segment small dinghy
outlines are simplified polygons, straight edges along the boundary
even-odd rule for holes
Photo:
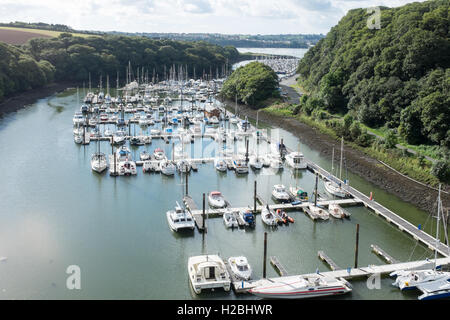
[[[261,218],[263,222],[264,223],[269,226],[276,226],[278,223],[278,219],[274,212],[270,209],[268,205],[265,208],[264,206],[261,212]]]
[[[223,219],[224,223],[227,228],[234,228],[239,226],[238,223],[236,216],[236,213],[231,211],[232,210],[226,210],[223,215]]]

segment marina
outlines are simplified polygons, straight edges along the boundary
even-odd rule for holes
[[[318,154],[302,144],[300,149],[304,155],[305,167],[296,169],[282,161],[282,169],[270,165],[240,173],[247,161],[258,152],[262,156],[273,154],[273,145],[297,146],[299,142],[287,132],[252,125],[250,130],[238,125],[243,119],[231,124],[231,114],[211,96],[211,104],[219,110],[219,124],[210,125],[203,106],[208,102],[197,102],[197,110],[187,109],[194,121],[170,126],[163,121],[142,127],[133,112],[123,113],[123,122],[104,120],[103,124],[76,126],[72,132],[67,125],[79,108],[77,93],[53,97],[39,102],[36,109],[24,109],[24,122],[18,122],[13,118],[5,120],[0,133],[3,139],[13,139],[12,132],[27,132],[46,121],[52,122],[61,134],[56,137],[50,129],[46,134],[45,144],[26,145],[42,162],[51,141],[58,147],[55,162],[67,164],[63,167],[47,167],[42,170],[74,181],[67,187],[69,194],[62,187],[57,190],[43,182],[46,187],[41,192],[28,184],[18,189],[40,193],[51,190],[52,196],[59,196],[54,209],[47,211],[44,203],[37,203],[45,222],[50,222],[50,215],[55,215],[56,223],[75,244],[82,229],[86,239],[80,248],[74,247],[80,262],[97,275],[106,264],[115,265],[106,273],[113,274],[128,270],[128,264],[105,251],[102,260],[93,265],[85,251],[94,239],[98,239],[95,248],[104,248],[115,245],[119,252],[133,260],[145,281],[165,289],[155,294],[138,287],[130,295],[134,297],[157,298],[173,297],[188,298],[219,296],[225,298],[255,299],[253,295],[243,293],[266,284],[268,280],[289,282],[299,276],[303,278],[344,279],[337,281],[347,287],[346,281],[352,281],[352,289],[338,298],[369,298],[384,297],[387,291],[373,292],[364,288],[365,279],[377,273],[385,275],[397,270],[424,267],[435,249],[443,258],[438,259],[439,264],[448,265],[448,247],[423,230],[419,229],[386,206],[361,192],[356,184],[351,186],[328,171],[327,162],[318,160]],[[220,290],[195,293],[188,284],[187,263],[188,257],[218,253],[230,274],[232,293]],[[180,214],[184,209],[191,214],[196,227],[194,232],[178,232],[168,225],[169,213],[175,207]],[[231,275],[227,259],[241,255],[247,258],[253,269],[252,280],[241,280]],[[259,217],[263,208],[288,213],[293,222],[271,227],[263,224]],[[46,267],[52,256],[64,257],[56,248],[45,253],[46,261],[36,257],[41,270],[55,270],[70,260],[69,255]],[[311,205],[327,211],[331,205],[343,207],[347,220],[331,216],[323,222],[311,210]],[[347,268],[353,260],[354,224],[361,224],[360,264],[368,267]],[[161,276],[176,269],[175,281],[187,284],[183,289],[151,275],[142,275],[149,265],[155,267]],[[262,278],[262,236],[268,232],[269,261],[274,267]],[[332,181],[343,187],[349,196],[339,199],[327,194],[323,183],[327,181]],[[108,170],[91,170],[92,154],[101,152],[106,155]],[[121,291],[102,277],[95,280],[91,278],[96,287],[110,288],[108,297],[123,297]],[[226,202],[226,207],[211,207],[207,196],[213,192],[221,192]],[[272,196],[273,187],[279,185],[289,191],[289,199],[282,201]],[[11,284],[17,285],[17,280],[13,277],[3,284],[9,297],[24,296],[25,288],[10,294]],[[14,268],[19,257],[11,252],[13,246],[8,246],[2,255],[8,256],[7,268]],[[224,227],[223,215],[235,212],[238,228]],[[375,255],[366,255],[372,243],[378,243],[380,247],[372,247],[389,263],[383,266]],[[34,196],[10,212],[26,212]],[[55,287],[44,293],[49,296],[71,295]],[[251,228],[244,218],[245,211],[257,216]],[[218,154],[226,164],[224,171],[217,170],[215,165]],[[333,271],[311,272],[324,267],[317,255],[327,262]],[[128,177],[125,164],[132,162],[138,169]],[[334,240],[337,236],[350,245],[343,251]],[[121,130],[123,140],[116,143],[110,134]],[[85,297],[98,297],[93,287],[87,286]],[[308,199],[299,200],[298,186],[307,191]],[[184,101],[174,98],[170,105],[179,110]],[[54,111],[47,101],[64,106],[61,112]],[[130,279],[118,280],[117,288],[130,281],[138,281],[135,275]],[[388,297],[404,298],[400,293],[389,292]],[[9,218],[13,224],[20,222],[20,215]],[[59,210],[66,219],[60,221],[54,210]],[[74,209],[66,208],[66,200],[75,203]],[[187,162],[191,171],[178,165],[181,161]],[[24,172],[15,183],[28,180]],[[159,109],[139,112],[156,115]],[[376,188],[369,186],[377,196],[382,193]],[[72,221],[70,228],[61,224],[68,220]],[[299,249],[291,248],[294,243],[302,243]],[[37,246],[42,249],[48,246],[38,241]],[[393,259],[381,247],[399,258]],[[80,143],[73,139],[78,135],[82,138]],[[382,286],[388,285],[389,280],[383,279]],[[12,190],[2,190],[14,197]],[[168,172],[167,163],[175,167]],[[350,181],[359,181],[350,174]],[[381,237],[376,232],[390,235]],[[294,150],[286,147],[287,154]],[[49,183],[60,184],[51,179]]]

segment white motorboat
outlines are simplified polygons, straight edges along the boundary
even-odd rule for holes
[[[222,192],[217,191],[213,191],[208,194],[208,202],[211,207],[216,208],[222,208],[226,206],[226,202],[225,199],[221,193]]]
[[[227,228],[232,228],[236,227],[237,228],[239,226],[238,223],[236,216],[238,213],[230,210],[226,210],[223,215],[223,219],[224,223]]]
[[[308,201],[308,193],[301,188],[296,186],[296,187],[291,186],[289,189],[289,191],[296,201]]]
[[[113,143],[117,144],[121,144],[125,142],[125,132],[121,130],[117,130],[113,135]]]
[[[264,223],[269,226],[276,226],[278,223],[278,219],[273,210],[270,209],[267,204],[267,206],[263,207],[261,211],[261,218],[263,222]]]
[[[305,169],[307,168],[307,164],[306,162],[303,154],[299,152],[292,152],[287,155],[286,156],[286,163],[294,169]]]
[[[94,153],[91,158],[91,166],[92,170],[97,172],[100,173],[104,171],[107,167],[107,161],[106,156],[104,153],[98,152],[96,153]]]
[[[328,210],[329,214],[335,218],[340,219],[347,217],[342,207],[337,204],[331,203],[330,205],[329,203]]]
[[[272,195],[273,198],[278,201],[282,202],[286,202],[290,201],[290,197],[291,198],[289,194],[286,190],[286,188],[285,186],[281,184],[278,184],[273,186]]]
[[[262,168],[263,167],[263,163],[262,158],[255,155],[253,155],[249,157],[249,166],[253,169],[258,170]]]
[[[83,134],[74,134],[74,142],[78,144],[81,144],[83,141]]]
[[[323,220],[328,220],[329,218],[329,212],[324,209],[320,207],[313,205],[315,204],[310,204],[309,206],[308,204],[308,208],[312,213],[313,215]]]
[[[177,170],[182,173],[188,173],[191,169],[191,165],[189,161],[184,159],[183,159],[177,162]]]
[[[325,181],[324,184],[325,190],[332,195],[338,197],[342,198],[346,198],[348,196],[348,192],[343,189],[342,186],[333,181]]]
[[[145,150],[141,152],[140,153],[140,160],[143,161],[149,160],[151,159],[151,155],[152,154],[148,153],[149,152]]]
[[[263,298],[282,299],[291,299],[314,298],[349,293],[352,289],[347,284],[346,280],[340,280],[333,278],[329,278],[318,275],[317,276],[305,277],[302,276],[290,277],[286,280],[285,278],[281,278],[262,280],[263,284],[249,290],[249,293]]]
[[[214,166],[216,170],[222,172],[226,172],[227,170],[227,164],[225,160],[221,158],[215,158],[214,161]]]
[[[180,230],[188,229],[189,230],[194,230],[195,226],[195,223],[190,212],[186,210],[184,210],[176,201],[176,205],[175,210],[171,210],[166,213],[167,219],[170,229],[176,232]]]
[[[231,257],[228,259],[228,263],[230,267],[231,271],[235,277],[241,280],[249,280],[251,277],[252,273],[252,269],[249,263],[248,262],[246,257],[242,256],[239,256],[235,257]]]
[[[203,289],[223,288],[226,292],[230,291],[231,285],[230,275],[229,274],[222,259],[217,255],[202,255],[198,256],[190,257],[188,261],[188,270],[190,283],[195,293],[200,294]]]
[[[245,174],[249,172],[247,163],[242,159],[235,159],[233,162],[234,169],[236,173],[241,174]]]
[[[160,163],[160,170],[164,175],[171,176],[175,174],[176,167],[175,166],[172,162],[165,160],[161,162]]]
[[[76,111],[78,112],[75,112],[73,119],[73,124],[76,125],[81,125],[85,123],[85,118],[82,112]]]
[[[166,158],[166,157],[164,152],[165,151],[160,148],[156,148],[154,151],[154,155],[155,159],[160,161],[161,160],[167,159]]]
[[[216,116],[212,116],[212,117],[208,119],[208,124],[216,125],[219,124],[219,121],[217,117]]]

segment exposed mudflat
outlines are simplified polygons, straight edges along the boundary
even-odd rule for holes
[[[63,82],[59,83],[53,83],[40,88],[33,89],[7,98],[7,99],[0,103],[0,116],[7,113],[16,111],[25,106],[35,103],[39,99],[45,98],[55,93],[63,91],[72,85],[72,83]]]

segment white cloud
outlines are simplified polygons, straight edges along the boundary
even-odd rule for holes
[[[5,22],[16,21],[58,23],[68,25],[76,29],[108,31],[113,30],[131,32],[200,32],[269,34],[288,33],[325,33],[343,17],[347,11],[353,8],[378,6],[397,6],[412,2],[411,0],[358,0],[228,0],[79,0],[75,2],[55,0],[36,0],[32,2],[25,0],[0,0],[0,21]]]

